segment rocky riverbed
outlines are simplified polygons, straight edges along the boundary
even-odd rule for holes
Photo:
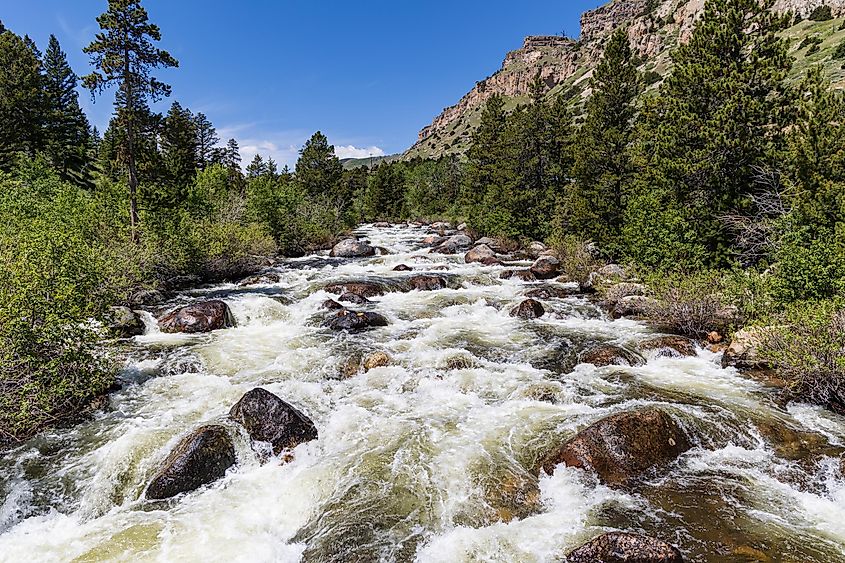
[[[722,365],[722,354],[682,339],[655,340],[659,334],[642,323],[606,312],[578,288],[556,279],[553,259],[505,254],[490,241],[475,242],[445,225],[364,225],[356,233],[359,242],[340,244],[334,251],[288,260],[244,282],[185,290],[166,303],[141,311],[145,331],[117,345],[127,359],[118,388],[91,420],[42,434],[0,458],[0,561],[418,561],[422,562],[611,560],[611,552],[638,561],[776,561],[833,562],[845,560],[845,482],[842,465],[845,420],[820,408],[797,404],[781,407],[776,389]]]

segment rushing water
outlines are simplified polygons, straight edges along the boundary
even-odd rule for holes
[[[810,406],[778,407],[776,391],[719,365],[719,355],[703,350],[694,358],[649,357],[645,366],[632,368],[573,365],[574,354],[595,342],[612,342],[632,349],[652,331],[632,320],[610,320],[583,297],[546,300],[547,316],[529,322],[507,314],[532,284],[498,278],[502,268],[463,264],[463,257],[430,254],[419,242],[429,231],[421,227],[363,228],[358,233],[390,254],[357,260],[330,259],[322,255],[287,261],[278,267],[281,283],[247,288],[225,285],[185,292],[170,306],[211,297],[223,298],[231,307],[238,327],[202,336],[166,335],[157,331],[150,315],[148,333],[127,344],[128,362],[109,404],[88,422],[43,434],[4,454],[0,464],[0,561],[301,561],[324,562],[381,561],[458,562],[462,561],[551,562],[601,532],[616,529],[646,533],[678,545],[690,561],[765,561],[830,562],[845,560],[845,484],[838,462],[845,443],[844,419]],[[696,446],[656,478],[624,491],[604,487],[588,472],[562,467],[538,479],[530,472],[539,456],[588,424],[608,414],[648,405],[665,407],[697,437]],[[174,444],[192,428],[211,421],[227,425],[236,439],[238,462],[221,481],[168,501],[143,501],[145,485]],[[320,439],[296,447],[292,460],[260,464],[241,430],[226,419],[229,408],[256,385],[268,389],[306,413],[317,425]],[[356,335],[338,334],[321,327],[324,284],[344,280],[396,281],[411,274],[391,271],[399,263],[448,276],[449,288],[432,292],[391,292],[365,306],[388,317],[391,326]],[[393,364],[342,380],[337,368],[353,354],[386,351]]]

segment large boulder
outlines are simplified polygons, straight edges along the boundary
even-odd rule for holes
[[[679,550],[671,545],[660,540],[643,535],[621,532],[612,532],[603,534],[574,550],[566,558],[566,563],[683,563],[683,558]]]
[[[493,251],[497,253],[502,253],[506,252],[506,250],[499,241],[490,237],[482,237],[476,241],[476,245],[485,245]]]
[[[552,473],[557,465],[562,463],[569,467],[575,467],[594,471],[602,482],[610,486],[622,486],[650,470],[667,465],[691,447],[689,440],[674,418],[661,409],[651,407],[638,410],[619,413],[601,419],[580,432],[542,462],[542,468],[548,473]]]
[[[345,239],[334,246],[330,252],[331,257],[349,258],[358,257],[367,257],[375,255],[376,250],[366,242],[355,239]]]
[[[120,338],[128,338],[144,334],[145,330],[145,326],[139,314],[127,307],[123,306],[109,307],[106,316],[107,327],[110,333]]]
[[[510,316],[525,319],[533,319],[541,317],[545,314],[545,310],[542,304],[532,299],[526,299],[510,311]]]
[[[529,269],[537,279],[546,280],[557,277],[560,265],[560,261],[553,256],[540,256]]]
[[[439,290],[447,287],[446,279],[440,276],[434,275],[422,274],[411,277],[407,282],[412,290],[427,291]]]
[[[449,237],[438,245],[434,250],[434,252],[442,254],[454,254],[468,249],[473,245],[473,239],[466,235],[461,233]]]
[[[231,408],[229,416],[244,427],[252,440],[272,444],[273,453],[277,455],[283,450],[293,448],[302,443],[317,439],[319,434],[312,421],[298,410],[272,393],[261,388],[255,388],[248,392]]]
[[[542,253],[547,251],[548,247],[544,243],[537,241],[533,241],[527,246],[526,251],[528,255],[537,258],[542,255]]]
[[[225,428],[219,425],[208,425],[198,428],[182,439],[166,458],[160,469],[152,479],[145,494],[146,498],[153,500],[168,498],[184,492],[192,491],[205,484],[210,483],[224,476],[227,469],[236,463],[236,459],[234,446]]]
[[[663,336],[653,337],[642,341],[637,345],[641,351],[648,353],[653,353],[658,357],[691,357],[697,355],[695,343],[691,339],[681,336]]]
[[[383,327],[388,325],[387,319],[383,316],[377,313],[369,312],[356,312],[345,309],[328,318],[323,325],[337,331],[358,332],[376,327]]]
[[[491,248],[484,244],[479,244],[467,252],[465,256],[465,263],[478,263],[482,262],[486,259],[496,259],[496,254]]]
[[[598,345],[580,353],[578,357],[579,363],[591,364],[597,367],[602,367],[614,365],[619,366],[635,367],[644,364],[643,360],[633,353],[619,346],[611,345]]]
[[[722,362],[722,367],[735,367],[741,369],[763,369],[769,367],[768,363],[762,356],[760,351],[761,345],[767,333],[773,329],[773,327],[750,327],[737,331],[734,335],[727,350],[723,353]]]
[[[446,241],[448,237],[444,237],[439,235],[429,235],[422,240],[422,243],[429,246],[438,246]]]
[[[366,298],[384,295],[385,289],[381,284],[373,282],[343,282],[330,284],[324,287],[325,292],[341,295],[348,293],[355,294]]]
[[[228,306],[222,300],[212,300],[193,304],[179,308],[167,314],[158,320],[160,331],[167,333],[203,333],[225,328],[233,327],[235,323]]]

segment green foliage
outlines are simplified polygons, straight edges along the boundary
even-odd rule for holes
[[[817,7],[811,11],[808,17],[809,20],[819,22],[824,21],[828,21],[833,19],[832,10],[830,6],[825,4]]]
[[[635,100],[641,90],[640,78],[628,39],[627,31],[621,28],[613,34],[606,48],[601,62],[590,79],[593,92],[586,105],[586,116],[577,137],[572,174],[576,180],[569,190],[564,204],[568,227],[580,236],[592,240],[609,256],[619,256],[622,245],[620,238],[623,220],[633,168],[629,154],[635,110]]]
[[[776,260],[773,291],[776,298],[782,302],[825,299],[840,295],[845,295],[845,229],[841,228],[836,232],[812,229],[808,226],[796,225],[787,230],[780,239],[774,256]]]
[[[571,281],[578,282],[580,286],[587,282],[591,273],[602,267],[605,264],[594,255],[588,243],[574,235],[564,235],[558,230],[550,239],[550,245],[560,260],[560,271]]]
[[[42,114],[41,65],[38,54],[33,44],[7,30],[0,34],[0,169],[8,170],[15,161],[15,153],[23,152],[31,156],[41,147],[43,137],[41,127],[43,118]]]
[[[311,197],[324,196],[329,196],[337,189],[342,177],[342,165],[335,154],[334,147],[328,143],[327,137],[318,131],[307,141],[300,152],[300,156],[297,162],[295,171],[296,179]]]
[[[393,219],[400,218],[403,213],[403,195],[405,184],[405,179],[403,171],[399,165],[382,163],[378,165],[371,173],[368,179],[366,190],[363,197],[362,205],[365,219],[369,220],[382,219]]]

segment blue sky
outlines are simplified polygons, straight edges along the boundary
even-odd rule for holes
[[[479,80],[496,71],[507,51],[518,48],[525,34],[577,34],[580,13],[604,3],[600,0],[538,0],[528,3],[494,0],[332,2],[308,0],[239,0],[143,0],[151,20],[162,28],[162,46],[180,61],[180,68],[160,72],[158,76],[173,86],[173,98],[195,112],[202,111],[211,119],[223,139],[237,137],[246,161],[257,151],[284,164],[294,164],[298,148],[315,130],[323,130],[342,157],[401,152],[415,141],[417,132],[447,105],[454,103]],[[56,34],[78,75],[89,72],[88,59],[80,50],[92,40],[97,30],[95,19],[106,7],[106,0],[0,0],[0,17],[9,30],[31,36],[43,51],[50,33]],[[87,92],[80,99],[93,123],[103,130],[111,113],[110,98],[102,97],[93,105]],[[156,109],[166,111],[169,100]]]

